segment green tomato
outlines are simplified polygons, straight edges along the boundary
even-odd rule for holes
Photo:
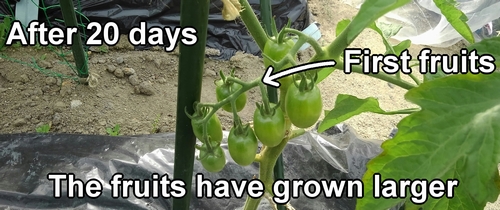
[[[223,137],[223,133],[221,123],[217,115],[215,114],[208,120],[207,125],[207,133],[210,138],[211,141],[214,142],[220,143],[222,141]],[[192,118],[191,122],[193,129],[193,131],[197,139],[203,140],[203,124],[199,123],[195,123],[197,122],[193,119]]]
[[[288,40],[282,43],[278,43],[272,40],[267,41],[264,47],[264,48],[263,52],[272,59],[277,62],[284,58],[295,44],[294,40],[289,39]],[[278,79],[278,83],[279,81],[281,85],[280,87],[280,91],[285,92],[292,83],[292,76],[289,76]],[[265,68],[266,68],[272,64],[270,60],[264,57],[264,62]],[[291,64],[287,64],[280,69],[275,69],[275,73],[288,68],[291,67]]]
[[[322,112],[323,105],[321,96],[319,88],[315,84],[314,88],[308,91],[300,91],[296,85],[291,85],[288,90],[285,100],[285,108],[291,123],[299,128],[306,128],[310,127],[315,124],[318,120]]]
[[[218,102],[222,101],[228,97],[233,93],[237,91],[241,88],[241,85],[236,83],[232,83],[231,85],[225,84],[220,80],[216,82],[216,97]],[[246,92],[245,92],[240,95],[237,98],[235,102],[236,106],[236,109],[238,112],[242,110],[245,106],[247,101],[247,97]],[[232,108],[230,103],[226,103],[222,108],[224,108],[222,109],[228,112],[232,112]]]
[[[238,130],[234,126],[230,131],[228,138],[228,149],[231,156],[234,161],[238,164],[242,166],[247,166],[254,162],[258,147],[258,141],[255,135],[253,130],[249,127],[245,128],[242,128],[243,132],[238,134]]]
[[[280,107],[277,107],[275,111],[274,115],[262,115],[261,110],[259,109],[255,109],[253,120],[255,133],[258,139],[265,145],[269,147],[274,147],[280,144],[285,135],[286,131],[285,118],[283,113]],[[272,108],[277,105],[270,103]]]
[[[223,149],[219,146],[214,148],[212,149],[214,150],[209,153],[208,152],[204,150],[200,150],[199,157],[202,165],[207,171],[211,172],[216,173],[220,171],[225,167],[226,163],[225,153],[224,153]],[[206,149],[205,145],[201,146]]]

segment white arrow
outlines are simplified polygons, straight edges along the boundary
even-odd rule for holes
[[[304,71],[320,68],[330,67],[334,67],[337,63],[333,60],[326,60],[328,61],[323,61],[308,63],[300,65],[299,65],[286,69],[275,74],[272,74],[274,68],[273,66],[269,66],[266,71],[263,77],[262,76],[262,81],[264,84],[278,88],[281,84],[279,82],[275,81],[280,78]]]

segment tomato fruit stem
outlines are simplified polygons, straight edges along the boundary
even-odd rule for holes
[[[236,133],[240,134],[243,133],[242,127],[242,123],[240,118],[238,114],[238,112],[236,106],[236,102],[234,101],[229,102],[231,103],[232,110],[233,116],[233,125],[236,130]]]
[[[230,103],[238,97],[243,93],[257,86],[261,83],[261,79],[260,77],[255,79],[250,82],[244,82],[237,78],[231,77],[227,77],[227,81],[235,82],[236,83],[241,84],[241,88],[231,94],[231,95],[224,99],[216,103],[196,103],[196,109],[201,109],[204,107],[211,107],[210,111],[206,114],[204,118],[199,121],[199,123],[206,123],[209,121],[213,114],[214,114],[225,105]]]
[[[216,89],[216,95],[217,101],[221,101],[227,98],[235,92],[242,88],[242,84],[240,83],[246,84],[240,80],[234,81],[230,79],[235,77],[234,73],[235,69],[233,68],[230,73],[230,76],[225,76],[222,71],[220,72],[221,76],[220,80],[215,81]],[[241,92],[237,97],[236,99],[231,99],[231,101],[235,100],[236,102],[235,104],[238,112],[242,110],[246,105],[247,101],[247,97],[246,92]],[[228,112],[232,112],[232,104],[224,104],[222,107],[223,110]]]
[[[212,115],[206,123],[204,120],[211,107],[201,107],[195,106],[194,111],[195,111],[193,115],[188,114],[186,108],[185,111],[186,115],[191,119],[191,123],[195,137],[199,139],[207,147],[210,152],[212,149],[211,138],[213,141],[220,142],[222,139],[222,129],[219,121],[216,115]],[[208,129],[209,123],[212,130],[212,135],[209,135]],[[201,132],[199,131],[201,126]]]
[[[271,114],[272,115],[270,106],[270,102],[268,97],[267,90],[264,84],[263,83],[259,83],[259,87],[261,92],[263,105],[263,110],[261,110],[262,115],[267,115]],[[263,111],[265,112],[262,112]]]

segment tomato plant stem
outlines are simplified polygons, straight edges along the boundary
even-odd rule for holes
[[[349,27],[348,25],[347,28],[338,35],[335,39],[335,40],[325,47],[325,49],[327,53],[331,57],[337,60],[341,57],[339,56],[343,53],[344,49],[348,47],[350,43],[347,42],[347,34]]]
[[[363,66],[361,65],[352,65],[351,68],[352,72],[369,76],[388,82],[405,89],[408,90],[417,87],[417,86],[411,83],[405,81],[400,78],[398,78],[395,76],[390,75],[383,72],[379,72],[378,74],[367,74],[363,73]],[[323,56],[314,55],[309,61],[310,62],[320,61],[323,60],[327,59],[331,59],[331,56],[327,53]],[[338,59],[334,59],[337,63],[334,68],[340,70],[344,70],[345,66],[344,67],[344,62],[337,58]]]
[[[290,131],[290,134],[284,138],[282,142],[278,145],[274,147],[266,147],[260,152],[261,158],[259,169],[260,169],[259,178],[264,184],[266,191],[270,193],[273,197],[272,188],[274,180],[274,167],[277,160],[280,155],[290,139],[292,139],[305,133],[303,129],[296,130]],[[244,210],[256,210],[262,198],[255,199],[248,196],[247,197],[245,205]]]
[[[324,52],[322,48],[318,42],[313,38],[295,29],[290,28],[286,28],[282,30],[285,32],[290,33],[297,35],[299,39],[303,39],[303,40],[311,45],[315,51],[315,53],[321,56],[325,53]],[[301,47],[302,45],[298,46]]]
[[[409,77],[418,85],[422,84],[421,83],[421,81],[413,74],[408,74]]]
[[[412,84],[401,79],[399,79],[395,76],[390,75],[383,72],[379,72],[378,74],[364,74],[363,71],[363,67],[358,65],[353,65],[355,66],[351,66],[351,68],[352,72],[369,76],[388,82],[408,90],[416,87],[416,85]],[[337,62],[336,69],[342,70],[344,69],[344,65],[343,61],[335,61]]]

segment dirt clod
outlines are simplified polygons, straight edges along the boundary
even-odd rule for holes
[[[123,78],[125,76],[123,72],[123,70],[118,68],[118,70],[117,68],[114,72],[114,75],[118,78]]]
[[[52,63],[48,62],[50,61],[44,60],[40,60],[42,61],[38,61],[37,64],[42,68],[49,69],[53,67]]]
[[[72,100],[70,106],[71,108],[75,108],[80,106],[81,104],[82,106],[82,102],[79,100]]]
[[[133,74],[135,75],[128,76],[130,77],[128,79],[130,84],[134,86],[136,86],[140,84],[140,81],[137,75]]]
[[[125,67],[127,68],[123,68],[123,70],[122,70],[124,74],[124,75],[128,76],[133,75],[136,73],[134,69],[132,68],[131,68]]]
[[[50,85],[55,85],[57,82],[56,78],[52,77],[47,77],[45,80],[45,84]]]
[[[139,91],[140,93],[145,95],[150,96],[154,94],[153,86],[152,86],[151,82],[147,81],[143,81],[145,82],[140,83],[138,87],[139,87]]]
[[[64,110],[68,107],[67,106],[64,102],[60,101],[59,101],[55,103],[53,108],[55,112],[61,112],[66,111]]]
[[[117,57],[115,61],[117,64],[121,64],[124,63],[124,58],[120,56],[121,57]]]
[[[111,65],[107,65],[106,70],[110,73],[115,73],[113,72],[117,69],[116,68],[114,65],[110,64]]]
[[[55,125],[56,126],[61,124],[62,122],[62,115],[59,113],[55,113],[53,116],[52,121],[52,125]]]
[[[13,126],[18,127],[23,126],[27,124],[27,121],[23,118],[19,118],[17,119],[13,122]]]

